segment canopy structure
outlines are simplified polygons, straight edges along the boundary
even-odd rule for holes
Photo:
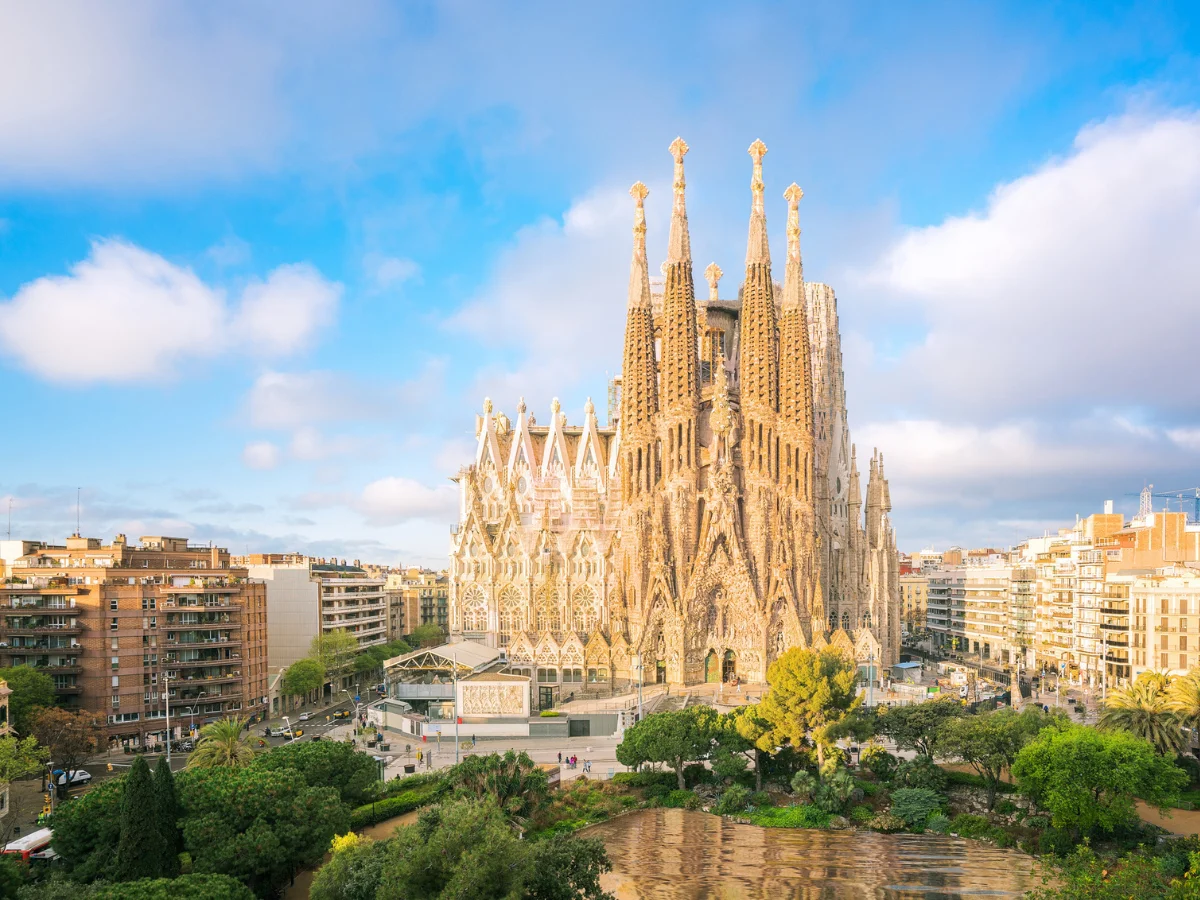
[[[385,661],[384,670],[395,677],[402,677],[403,673],[452,673],[456,670],[460,678],[492,667],[499,661],[502,651],[471,641],[463,641],[458,643],[444,644],[437,647],[420,649]]]

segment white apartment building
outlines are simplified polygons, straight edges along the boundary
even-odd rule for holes
[[[385,577],[371,577],[361,566],[294,556],[278,557],[263,555],[249,558],[247,565],[249,578],[263,581],[267,586],[267,611],[269,667],[272,671],[285,667],[308,655],[310,646],[319,629],[325,634],[338,629],[348,631],[356,637],[361,649],[387,641],[387,604],[385,596]]]

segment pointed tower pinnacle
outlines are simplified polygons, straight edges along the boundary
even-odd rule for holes
[[[716,263],[712,262],[704,271],[705,277],[709,285],[709,302],[715,302],[719,299],[718,292],[718,284],[724,273]]]
[[[638,181],[630,189],[629,193],[635,200],[636,205],[633,232],[634,239],[628,295],[628,307],[633,308],[651,308],[651,299],[646,251],[646,225],[644,201],[650,192],[643,182]]]
[[[800,247],[799,202],[805,193],[794,181],[783,194],[784,198],[788,201],[789,207],[787,226],[787,261],[785,273],[785,284],[792,287],[785,287],[784,305],[792,302],[803,305],[804,299],[802,262]]]
[[[689,149],[688,145],[681,137],[677,137],[669,146],[669,150],[674,160],[673,196],[673,207],[670,227],[667,262],[691,261],[691,253],[685,202],[685,192],[686,184],[684,172],[683,159]]]
[[[768,149],[761,140],[757,140],[747,149],[754,162],[751,186],[752,196],[752,204],[746,260],[747,265],[755,263],[770,263],[770,257],[765,218],[764,197],[764,184],[762,174],[762,160]]]
[[[795,459],[806,460],[812,448],[812,416],[811,351],[800,244],[799,202],[804,192],[793,182],[782,195],[788,201],[787,254],[780,324],[779,369],[780,410],[783,420],[794,426],[789,436],[789,450]],[[798,491],[801,485],[808,486],[808,472],[797,472],[794,484]]]

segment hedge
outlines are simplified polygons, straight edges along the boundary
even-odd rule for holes
[[[357,808],[351,814],[351,828],[360,829],[412,811],[430,804],[444,792],[444,786],[435,784],[401,793]]]
[[[677,776],[672,772],[652,772],[630,772],[616,773],[612,779],[612,783],[637,788],[645,788],[653,785],[660,784],[670,789],[676,788],[678,783]]]
[[[812,805],[764,808],[751,813],[748,818],[755,825],[766,827],[823,829],[828,827],[831,818],[830,814]]]

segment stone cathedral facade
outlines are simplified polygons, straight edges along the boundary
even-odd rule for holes
[[[782,287],[773,277],[766,220],[761,141],[753,143],[749,231],[744,276],[734,298],[720,295],[721,268],[706,267],[707,298],[696,296],[685,200],[684,142],[679,138],[669,147],[674,160],[673,197],[665,278],[651,281],[645,246],[645,185],[634,184],[633,248],[621,378],[610,401],[609,422],[602,426],[589,399],[582,424],[569,424],[556,399],[542,425],[520,401],[513,419],[484,401],[474,462],[458,472],[462,507],[451,550],[451,626],[453,636],[506,648],[510,666],[541,683],[584,692],[639,680],[687,684],[730,679],[762,683],[771,662],[788,648],[838,645],[865,664],[888,665],[897,660],[900,641],[898,562],[882,455],[870,457],[865,499],[847,421],[836,299],[828,285],[804,283],[800,244],[798,185],[787,188],[787,250]]]

